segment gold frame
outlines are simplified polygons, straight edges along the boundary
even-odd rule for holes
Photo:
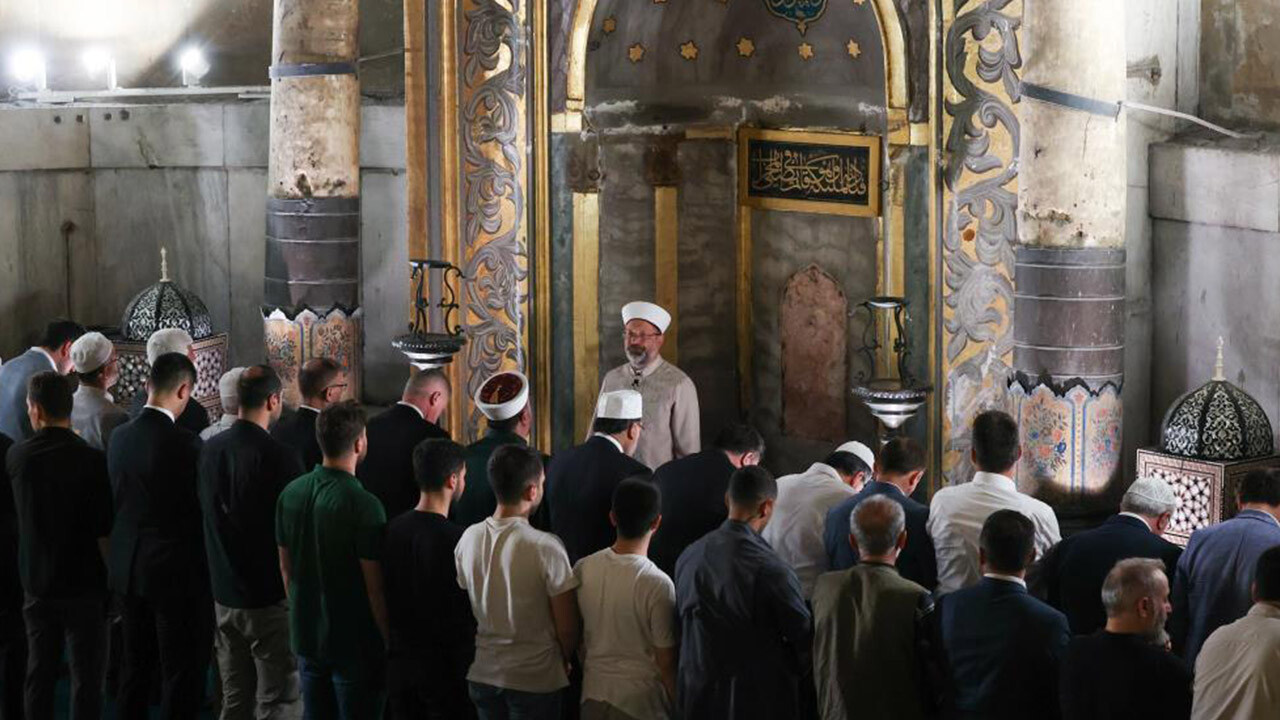
[[[861,217],[880,217],[882,213],[880,185],[881,175],[881,161],[880,154],[882,138],[878,136],[852,133],[798,131],[794,130],[771,130],[752,128],[743,128],[739,131],[737,142],[738,202],[740,206],[769,210]],[[749,143],[753,139],[847,147],[864,147],[869,149],[868,174],[868,203],[865,207],[844,204],[805,200],[753,197],[748,193],[748,157]]]

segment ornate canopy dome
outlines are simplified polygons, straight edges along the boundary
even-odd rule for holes
[[[213,331],[209,313],[203,301],[193,293],[171,281],[168,276],[166,250],[161,249],[161,277],[159,282],[148,287],[135,296],[126,307],[121,323],[121,332],[128,341],[146,342],[156,330],[167,328],[179,328],[185,330],[196,340],[211,336]]]
[[[1215,374],[1211,381],[1177,399],[1166,413],[1161,429],[1162,449],[1165,453],[1204,460],[1229,461],[1268,456],[1273,453],[1273,436],[1271,424],[1258,402],[1240,388],[1226,381],[1223,374],[1222,343],[1220,338]]]

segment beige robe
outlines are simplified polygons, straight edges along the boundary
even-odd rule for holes
[[[638,390],[642,394],[644,426],[634,457],[652,470],[673,459],[696,453],[701,450],[700,418],[696,389],[691,379],[681,370],[659,357],[656,361],[639,374],[628,363],[615,368],[605,375],[600,393],[628,389]]]

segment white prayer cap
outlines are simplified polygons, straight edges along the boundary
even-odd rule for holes
[[[170,353],[176,353],[186,355],[194,341],[188,332],[179,328],[164,328],[153,333],[147,341],[147,361],[150,366],[162,355]]]
[[[497,421],[509,420],[519,414],[527,405],[529,390],[528,380],[522,373],[511,371],[504,371],[490,376],[475,393],[474,400],[481,413],[490,420]]]
[[[642,301],[634,301],[622,306],[622,317],[624,326],[633,319],[644,320],[655,326],[660,333],[664,334],[671,321],[671,315],[661,307],[653,303]]]
[[[1170,512],[1177,507],[1178,501],[1175,491],[1166,481],[1153,477],[1144,477],[1136,480],[1129,487],[1122,500],[1122,510],[1133,506],[1135,510],[1163,508],[1160,512]]]
[[[113,343],[100,332],[88,332],[77,339],[71,346],[71,358],[74,369],[77,373],[84,374],[93,372],[105,365],[109,361],[114,349]]]
[[[874,469],[875,465],[875,453],[866,445],[857,441],[849,441],[836,448],[836,452],[847,452],[855,455],[867,465],[868,469]]]
[[[224,412],[237,412],[239,407],[238,383],[246,367],[235,367],[223,374],[219,381],[219,396]]]
[[[602,393],[597,403],[596,418],[630,420],[640,420],[642,416],[643,404],[641,394],[634,390],[619,390]]]

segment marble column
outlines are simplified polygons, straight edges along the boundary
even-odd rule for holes
[[[1124,4],[1101,0],[1084,0],[1068,3],[1042,0],[1025,4],[1022,28],[1026,57],[1019,114],[1021,129],[1017,248],[1015,266],[1013,379],[1010,384],[1011,404],[1021,424],[1024,455],[1017,472],[1020,488],[1051,500],[1063,514],[1099,512],[1113,505],[1120,490],[1124,321],[1124,246],[1126,185],[1125,120],[1118,102],[1124,98],[1126,70]]]
[[[266,357],[286,381],[286,400],[298,402],[295,380],[298,366],[315,356],[335,359],[348,371],[348,396],[360,398],[361,338],[359,217],[360,205],[359,140],[360,94],[357,72],[359,0],[275,0],[273,32],[264,304]]]

